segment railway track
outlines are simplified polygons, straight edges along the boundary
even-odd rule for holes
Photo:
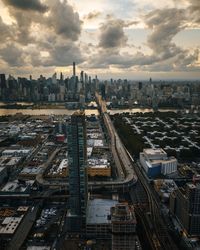
[[[128,151],[127,152],[134,166],[134,169],[137,174],[138,178],[138,182],[140,182],[144,189],[147,195],[148,199],[148,208],[152,226],[151,225],[150,229],[152,232],[152,240],[154,244],[154,249],[159,250],[178,250],[177,246],[176,245],[171,237],[168,232],[168,230],[164,223],[160,213],[160,207],[156,198],[150,188],[149,185],[146,180],[138,166],[134,161]]]

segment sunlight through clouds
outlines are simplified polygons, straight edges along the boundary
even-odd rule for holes
[[[178,69],[180,76],[185,71],[191,72],[191,77],[194,70],[199,69],[200,19],[200,6],[197,0],[172,0],[164,1],[156,0],[152,1],[148,0],[118,0],[114,1],[98,0],[92,2],[89,0],[79,1],[81,0],[41,0],[31,1],[23,0],[19,1],[9,0],[0,0],[0,9],[1,13],[0,26],[0,31],[2,35],[0,38],[0,67],[8,72],[15,71],[22,75],[26,74],[26,69],[33,73],[36,66],[52,74],[52,68],[57,69],[63,69],[63,71],[68,72],[69,66],[75,60],[81,69],[86,67],[89,73],[104,71],[104,75],[110,71],[115,75],[120,74],[131,75],[137,71],[144,75],[151,71],[157,74],[164,72],[172,76]],[[9,54],[12,50],[12,56]]]

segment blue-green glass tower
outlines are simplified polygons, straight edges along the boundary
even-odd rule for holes
[[[68,131],[68,145],[69,167],[69,196],[70,194],[69,202],[69,206],[70,210],[69,215],[70,230],[72,231],[79,232],[84,230],[86,222],[87,195],[87,176],[86,159],[87,155],[86,138],[86,122],[85,113],[80,111],[81,112],[76,112],[71,116],[71,120]]]

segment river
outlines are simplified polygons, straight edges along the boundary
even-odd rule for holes
[[[143,113],[154,112],[154,110],[150,108],[134,108],[132,109],[116,109],[108,110],[109,114],[114,115],[114,114],[127,113]],[[158,109],[159,112],[178,112],[178,109]],[[190,110],[185,110],[185,112],[187,112]]]
[[[73,114],[76,110],[58,109],[2,109],[1,107],[0,112],[0,116],[10,115],[14,115],[18,113],[20,113],[24,115],[69,115]],[[86,115],[90,115],[95,114],[93,115],[98,115],[99,113],[97,109],[86,109],[85,111]]]
[[[10,115],[14,115],[18,113],[20,113],[24,115],[69,115],[73,114],[76,110],[60,109],[5,109],[1,108],[0,111],[0,116]],[[130,113],[138,113],[138,112],[142,113],[153,112],[153,109],[135,108],[133,109],[118,109],[108,110],[108,114],[109,112],[111,115],[123,113],[125,112]],[[94,115],[98,115],[99,113],[97,109],[86,109],[85,112],[87,116],[94,114]],[[169,111],[176,112],[179,110],[175,109],[159,109],[160,112],[167,112]],[[185,111],[188,112],[188,110]]]

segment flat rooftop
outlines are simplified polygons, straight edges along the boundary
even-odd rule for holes
[[[0,190],[3,192],[24,192],[30,187],[28,186],[32,186],[34,182],[33,180],[27,181],[26,181],[25,185],[20,184],[17,180],[15,180],[11,182],[7,182],[5,186]]]
[[[23,217],[23,215],[20,217],[6,217],[2,223],[1,226],[0,230],[0,234],[13,234],[17,228],[21,221]]]
[[[19,162],[22,158],[23,157],[15,157],[11,156],[13,157],[2,156],[1,158],[0,156],[0,166],[12,166],[18,164]]]
[[[162,155],[167,153],[163,150],[164,149],[159,148],[157,149],[144,149],[144,153],[148,155]]]
[[[88,167],[91,168],[110,168],[110,162],[106,159],[101,158],[103,159],[101,159],[92,158],[88,159]]]
[[[28,245],[27,250],[49,250],[52,248],[49,246],[29,246]]]
[[[32,149],[6,149],[8,150],[4,150],[2,153],[2,155],[11,155],[16,153],[19,154],[27,154],[32,151],[30,150]]]
[[[5,167],[0,167],[0,172],[4,171]]]
[[[62,171],[63,169],[68,167],[68,159],[63,159],[60,164],[58,168],[58,171]]]
[[[104,145],[104,143],[102,139],[88,139],[87,142],[88,147],[103,147]]]
[[[19,173],[22,175],[36,175],[42,172],[43,168],[41,167],[26,167]]]
[[[118,201],[114,200],[104,199],[94,199],[88,201],[87,214],[87,218],[86,223],[89,224],[106,224],[111,223],[109,219],[108,221],[108,215],[110,215],[110,208],[118,204]]]

